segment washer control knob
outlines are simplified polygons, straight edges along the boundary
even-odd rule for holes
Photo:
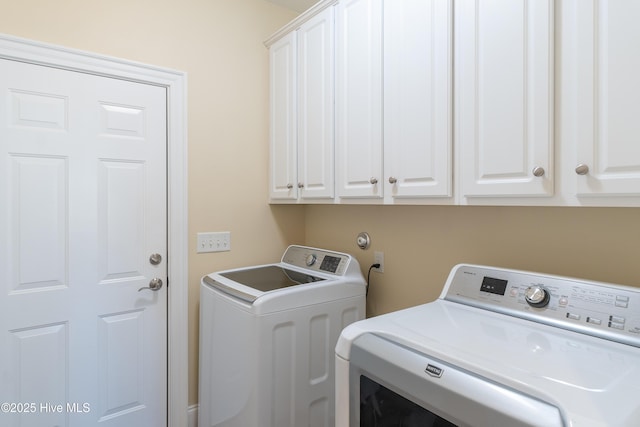
[[[547,290],[543,287],[539,285],[533,285],[528,287],[525,291],[525,299],[528,304],[533,307],[540,308],[547,306],[550,300],[550,296]]]
[[[306,257],[306,265],[310,267],[310,266],[314,265],[317,259],[317,258],[315,254],[311,254]]]

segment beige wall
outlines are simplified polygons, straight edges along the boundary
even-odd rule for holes
[[[292,12],[261,0],[118,0],[98,1],[76,0],[0,0],[0,33],[12,35],[188,72],[189,228],[190,247],[195,248],[195,233],[199,231],[232,231],[232,252],[216,254],[190,254],[189,307],[189,404],[197,403],[197,353],[199,278],[206,273],[225,268],[273,261],[289,243],[302,243],[304,238],[304,208],[267,206],[268,104],[268,52],[262,42],[296,15]]]
[[[385,273],[372,273],[367,309],[369,317],[431,300],[437,298],[451,268],[458,263],[476,263],[550,273],[635,286],[640,286],[640,208],[562,208],[433,206],[308,206],[306,214],[306,241],[308,245],[330,248],[351,253],[358,258],[364,273],[373,262],[373,251],[384,251]],[[371,236],[372,244],[370,249],[364,251],[355,246],[356,234],[366,230]]]
[[[458,262],[484,263],[638,285],[640,278],[637,268],[640,237],[640,209],[346,206],[267,206],[268,106],[268,54],[261,42],[296,15],[262,0],[120,0],[100,1],[0,0],[0,32],[188,72],[189,192],[189,223],[191,248],[195,248],[196,231],[232,231],[232,252],[215,254],[190,254],[189,351],[189,404],[197,403],[198,280],[205,273],[225,268],[273,261],[289,243],[301,243],[354,253],[365,271],[372,262],[374,249],[385,251],[385,274],[373,273],[368,309],[370,316],[435,299],[451,267]],[[370,232],[374,245],[366,252],[355,247],[355,235],[362,230]]]

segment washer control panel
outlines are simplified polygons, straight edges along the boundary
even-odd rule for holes
[[[351,256],[347,254],[309,247],[293,245],[288,247],[282,258],[282,262],[301,268],[342,276],[346,273],[348,267],[352,260]]]
[[[444,299],[580,332],[640,347],[640,288],[513,270],[471,265],[459,265],[452,270],[441,296]]]

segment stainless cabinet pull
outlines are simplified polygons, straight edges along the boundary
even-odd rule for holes
[[[544,175],[545,173],[545,169],[539,166],[537,166],[533,168],[532,172],[535,177],[540,177]]]
[[[579,164],[576,168],[575,170],[576,174],[580,175],[584,175],[588,174],[589,170],[589,168],[587,165],[583,164]]]

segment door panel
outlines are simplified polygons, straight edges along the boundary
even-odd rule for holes
[[[299,196],[303,199],[333,199],[335,183],[334,176],[334,124],[335,120],[334,105],[334,56],[335,52],[334,31],[335,12],[334,7],[330,7],[303,24],[297,31],[298,67],[297,141],[298,147],[298,180],[302,185]]]
[[[391,190],[388,194],[395,199],[425,197],[449,197],[452,193],[452,51],[452,1],[413,0],[384,2],[384,136],[385,184]]]
[[[297,42],[295,31],[269,47],[270,63],[270,163],[270,199],[295,200],[298,196],[296,124],[296,83],[297,78],[296,67]]]
[[[382,168],[382,0],[348,0],[339,2],[337,6],[336,32],[336,141],[337,195],[342,198],[383,198]]]
[[[571,79],[577,84],[576,121],[576,160],[572,169],[581,164],[588,167],[588,172],[583,174],[573,173],[579,196],[614,196],[627,195],[636,196],[640,194],[640,144],[638,138],[640,127],[638,117],[640,110],[637,100],[640,95],[640,62],[638,53],[640,49],[640,30],[636,24],[640,14],[640,3],[630,0],[609,1],[605,0],[590,0],[572,3],[577,17],[573,26],[569,26],[569,36],[576,56],[577,66],[571,70]]]
[[[144,321],[144,312],[140,310],[130,312],[101,316],[98,328],[98,339],[99,353],[98,374],[100,378],[100,391],[99,412],[101,416],[100,421],[123,415],[127,412],[140,410],[144,408],[144,381],[143,370],[139,368],[144,365],[143,333]],[[109,374],[112,372],[118,375]]]
[[[35,408],[31,408],[34,413],[24,414],[22,425],[17,423],[17,414],[1,414],[0,419],[4,419],[8,415],[11,421],[2,425],[13,426],[21,425],[34,426],[46,426],[65,425],[65,414],[61,412],[43,410],[40,403],[66,401],[68,370],[68,324],[64,322],[59,324],[43,325],[10,331],[10,359],[15,375],[20,376],[20,389],[14,389],[14,396],[19,396],[19,400],[13,401],[23,404],[31,402],[36,404]]]
[[[552,1],[497,0],[489,2],[478,2],[471,0],[456,1],[456,72],[456,135],[460,156],[461,195],[465,197],[504,196],[553,196],[553,142],[554,28],[554,10]]]
[[[10,240],[13,248],[13,276],[10,281],[10,292],[19,292],[56,287],[67,287],[67,234],[66,211],[67,163],[65,158],[12,155],[9,159],[10,163],[8,172],[11,176],[10,202],[13,218],[20,220],[12,222],[18,226],[12,228]],[[39,206],[39,209],[32,209],[31,206]],[[32,267],[38,265],[37,269]]]
[[[1,425],[40,426],[132,426],[166,426],[166,324],[167,293],[164,285],[159,291],[143,290],[155,276],[167,282],[166,201],[166,90],[159,87],[0,59],[0,326],[0,379],[0,401],[34,405],[30,410],[0,415]],[[149,255],[158,252],[164,260],[158,265],[150,264]]]
[[[138,227],[144,216],[144,164],[137,162],[125,162],[101,160],[99,164],[98,179],[98,236],[100,252],[99,257],[101,284],[109,281],[126,279],[135,280],[144,280],[143,273],[145,260],[135,254],[144,254],[144,231]]]

